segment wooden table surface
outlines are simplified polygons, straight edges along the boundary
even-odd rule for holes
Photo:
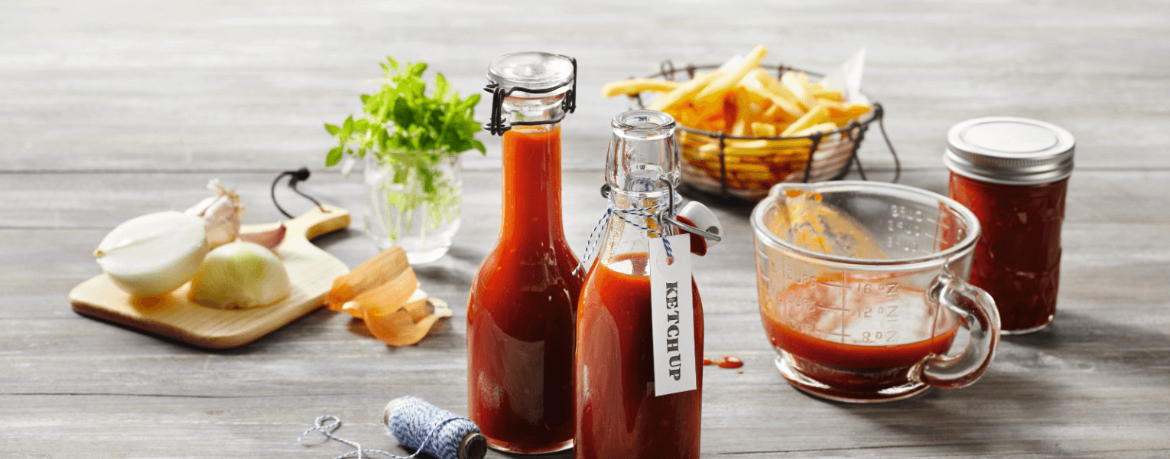
[[[500,202],[499,141],[483,134],[488,156],[467,155],[464,224],[448,257],[418,269],[424,289],[452,304],[456,316],[418,346],[394,349],[381,344],[346,316],[320,310],[242,349],[218,352],[200,350],[77,315],[68,306],[67,291],[100,270],[89,253],[114,225],[142,213],[187,207],[203,197],[210,177],[238,188],[248,208],[246,222],[276,221],[278,214],[267,198],[267,186],[278,171],[309,165],[315,173],[304,189],[356,214],[349,231],[320,239],[320,245],[353,267],[376,252],[362,231],[363,183],[322,166],[331,140],[321,127],[359,109],[358,95],[376,86],[382,56],[428,61],[465,94],[481,90],[488,61],[505,52],[536,49],[570,54],[580,59],[580,109],[564,123],[565,234],[578,251],[605,204],[596,191],[601,183],[610,117],[628,107],[625,100],[603,100],[598,94],[605,81],[654,72],[659,61],[718,62],[761,43],[772,49],[767,60],[829,70],[863,47],[869,49],[864,89],[886,106],[889,134],[902,153],[905,183],[945,193],[946,173],[941,161],[947,127],[966,118],[994,115],[1034,116],[1066,127],[1078,137],[1077,165],[1069,191],[1058,318],[1048,331],[1005,339],[986,377],[968,389],[930,392],[909,401],[875,406],[832,404],[797,393],[778,376],[759,320],[747,206],[719,206],[729,239],[697,264],[695,276],[704,294],[708,356],[737,355],[747,362],[742,372],[706,369],[702,445],[708,457],[1163,457],[1170,455],[1170,168],[1170,3],[1150,1],[877,2],[844,0],[767,5],[744,2],[540,2],[503,6],[473,1],[432,2],[5,0],[0,7],[0,336],[0,457],[70,458],[333,457],[349,450],[337,443],[307,448],[293,441],[319,414],[334,413],[347,423],[338,433],[370,447],[402,452],[379,424],[385,402],[410,393],[457,412],[466,413],[465,305],[471,277],[496,238]],[[873,136],[860,154],[875,176],[889,178],[891,161]]]

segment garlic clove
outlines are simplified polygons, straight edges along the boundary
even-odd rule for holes
[[[214,202],[218,199],[218,196],[212,196],[204,199],[194,206],[193,206],[185,211],[186,214],[194,216],[202,217],[203,215],[211,205]]]
[[[282,222],[277,227],[266,230],[246,232],[242,232],[237,236],[241,241],[252,242],[263,246],[269,249],[274,249],[282,242],[286,234],[287,229]]]
[[[234,241],[240,230],[244,209],[238,193],[225,187],[216,179],[210,179],[207,188],[217,193],[214,197],[207,198],[187,210],[187,214],[203,218],[205,222],[205,229],[208,240],[212,248]]]
[[[123,223],[110,232],[101,242],[94,254],[99,264],[115,284],[124,291],[137,296],[155,296],[168,293],[180,287],[194,276],[209,248],[202,219],[174,211],[168,211],[141,216]]]

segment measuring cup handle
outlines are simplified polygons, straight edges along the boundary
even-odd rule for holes
[[[959,315],[963,326],[970,332],[970,340],[966,348],[961,354],[952,357],[933,355],[919,364],[918,374],[921,381],[932,386],[944,388],[959,388],[967,386],[978,380],[991,362],[998,344],[1000,333],[1000,320],[993,298],[985,291],[972,285],[944,270],[931,288],[928,294],[940,304]]]

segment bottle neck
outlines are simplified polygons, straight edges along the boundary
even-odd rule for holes
[[[637,110],[620,114],[612,120],[613,133],[607,154],[606,181],[610,188],[609,198],[612,209],[607,234],[598,256],[599,262],[618,272],[638,276],[648,276],[644,260],[647,255],[649,239],[675,235],[674,226],[660,224],[658,216],[669,212],[670,195],[678,179],[678,150],[674,135],[675,122],[668,114],[647,110]]]
[[[503,214],[501,228],[502,238],[508,239],[546,242],[564,238],[561,206],[561,140],[560,123],[547,125],[525,126],[514,126],[503,135]]]
[[[649,239],[678,234],[677,230],[671,225],[664,226],[659,223],[658,216],[667,212],[669,200],[666,192],[635,192],[616,190],[610,192],[610,204],[615,210],[609,217],[607,231],[598,254],[598,260],[614,271],[636,276],[648,276],[649,272],[645,270],[646,264],[632,261],[647,256]]]

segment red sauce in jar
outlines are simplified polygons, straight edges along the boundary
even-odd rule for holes
[[[468,367],[468,393],[470,417],[477,424],[493,448],[512,452],[538,453],[562,450],[573,444],[573,370],[577,306],[584,275],[572,272],[579,262],[564,237],[561,213],[560,128],[517,126],[503,135],[503,220],[498,245],[485,259],[472,284],[467,311]]]
[[[578,350],[576,360],[577,405],[575,459],[612,458],[637,459],[664,458],[699,458],[703,371],[697,372],[697,390],[660,396],[654,394],[651,292],[649,278],[618,272],[602,263],[596,263],[586,282],[578,312]],[[696,369],[703,363],[704,323],[699,293],[692,280]],[[620,261],[633,264],[635,272],[645,272],[646,254],[619,256]]]
[[[1036,185],[1011,185],[980,181],[952,172],[950,176],[950,197],[967,207],[977,216],[982,228],[982,235],[976,244],[970,278],[970,283],[987,291],[995,299],[1003,331],[1031,331],[1048,325],[1054,317],[1058,290],[1061,253],[1061,232],[1068,179]]]
[[[1061,233],[1068,180],[1074,170],[1075,140],[1071,133],[1061,127],[1043,121],[1016,117],[986,117],[963,121],[948,130],[948,147],[942,159],[951,172],[949,181],[950,197],[971,210],[979,220],[982,232],[974,250],[970,278],[970,283],[988,292],[996,302],[1003,334],[1021,334],[1037,331],[1047,326],[1055,316],[1061,254]]]

